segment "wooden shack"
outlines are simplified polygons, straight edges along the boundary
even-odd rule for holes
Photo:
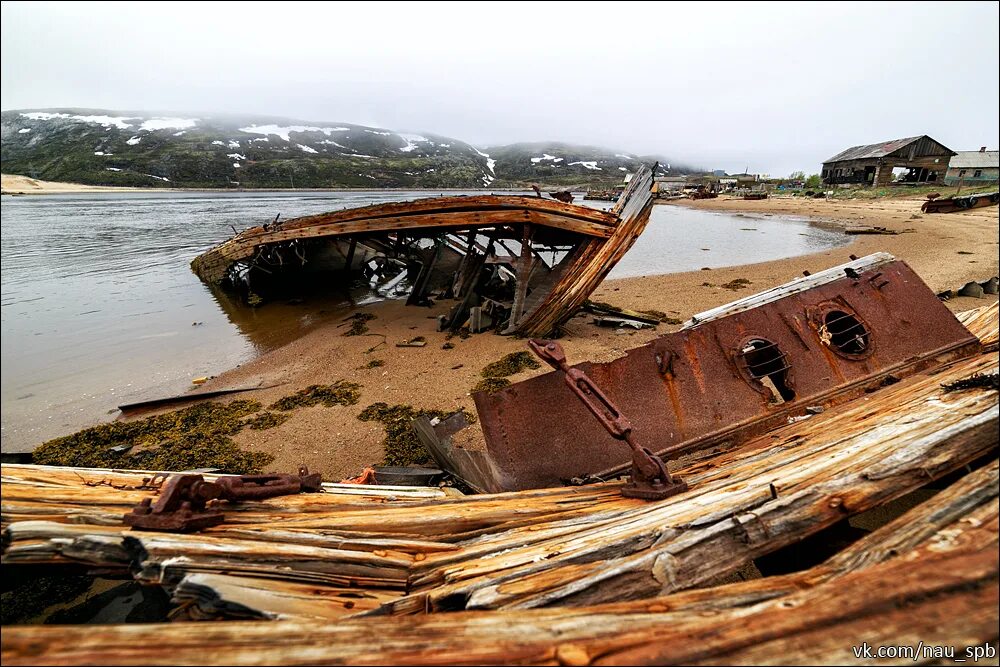
[[[851,147],[832,157],[823,163],[821,175],[825,185],[853,184],[880,187],[889,185],[897,176],[902,183],[932,183],[942,180],[948,167],[949,160],[957,153],[926,135]]]
[[[984,185],[997,182],[1000,177],[1000,150],[987,151],[986,147],[982,147],[977,151],[960,151],[953,157],[949,163],[945,179],[946,185],[956,185],[960,183],[968,185]]]

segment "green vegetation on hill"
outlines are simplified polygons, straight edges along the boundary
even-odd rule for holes
[[[195,115],[175,118],[145,113],[86,109],[9,110],[0,114],[0,161],[4,173],[23,175],[43,180],[117,186],[249,189],[258,188],[525,188],[536,182],[543,187],[605,188],[617,186],[643,162],[652,163],[656,158],[643,158],[592,147],[553,143],[500,146],[480,150],[460,140],[425,133],[419,135],[341,123],[319,123],[267,117],[209,117]]]

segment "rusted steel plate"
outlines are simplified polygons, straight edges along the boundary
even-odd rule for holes
[[[905,263],[882,255],[869,262],[859,261],[843,267],[842,276],[804,290],[791,290],[785,296],[764,300],[760,307],[732,310],[628,351],[624,357],[604,364],[577,364],[633,422],[636,443],[658,453],[676,454],[729,441],[741,441],[795,417],[808,415],[806,408],[836,403],[925,368],[978,352],[982,346]],[[474,393],[490,456],[505,473],[510,489],[540,488],[615,469],[629,460],[629,448],[613,440],[554,372],[515,384],[494,394]]]

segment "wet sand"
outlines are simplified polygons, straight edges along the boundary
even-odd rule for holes
[[[486,333],[452,340],[455,349],[442,349],[447,334],[437,332],[434,318],[453,305],[445,301],[432,308],[407,307],[398,301],[366,307],[378,318],[370,322],[368,336],[343,337],[347,325],[331,322],[284,346],[211,380],[204,389],[279,383],[283,385],[238,396],[268,403],[308,385],[346,379],[362,384],[361,399],[355,406],[327,408],[321,406],[297,410],[287,422],[272,430],[241,432],[235,439],[246,448],[275,454],[274,470],[292,470],[302,463],[332,479],[347,477],[381,461],[384,432],[379,423],[358,421],[357,414],[373,402],[409,404],[419,408],[453,410],[462,407],[475,412],[470,392],[484,366],[510,352],[526,349],[525,341]],[[884,250],[908,262],[935,292],[958,288],[969,280],[981,281],[998,274],[998,210],[992,207],[951,214],[920,215],[920,200],[831,201],[776,198],[753,202],[721,199],[671,204],[709,210],[806,216],[840,226],[877,225],[910,232],[897,235],[854,236],[850,245],[830,251],[758,264],[685,273],[606,280],[591,298],[631,309],[658,309],[680,319],[801,276],[803,270],[814,272],[848,261],[848,254],[860,256]],[[571,361],[607,361],[678,326],[661,325],[655,330],[623,335],[591,325],[591,317],[579,315],[568,323],[562,343]],[[955,311],[986,305],[987,299],[958,298],[947,303]],[[419,335],[427,339],[426,348],[397,348],[395,343]],[[721,285],[737,278],[751,280],[749,287],[735,291],[702,284]],[[544,368],[515,375],[513,381],[548,371]],[[372,359],[384,360],[384,367],[362,368]],[[476,446],[480,433],[474,428],[468,446]]]

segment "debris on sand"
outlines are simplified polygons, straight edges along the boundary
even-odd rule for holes
[[[321,403],[328,408],[338,405],[353,405],[357,403],[360,397],[361,384],[341,380],[332,384],[326,385],[312,385],[289,396],[283,397],[271,405],[269,409],[275,410],[288,411],[298,407],[311,407]]]
[[[508,354],[501,359],[491,363],[482,369],[481,374],[482,378],[504,378],[518,373],[526,369],[536,369],[542,366],[529,352],[523,351]]]
[[[747,287],[752,284],[750,280],[743,278],[737,278],[733,280],[728,282],[721,285],[722,288],[731,290],[736,291]]]
[[[366,323],[376,318],[375,314],[359,312],[353,314],[343,321],[351,321],[350,328],[342,335],[347,336],[358,336],[367,333],[369,329]]]
[[[244,474],[257,473],[275,458],[269,454],[241,451],[231,437],[249,424],[243,419],[261,410],[261,404],[255,401],[237,400],[229,403],[206,402],[183,409],[134,421],[117,421],[103,424],[46,442],[33,451],[34,461],[39,464],[48,465],[163,470],[183,470],[197,468],[218,468],[223,473]]]
[[[387,432],[383,443],[384,455],[383,466],[406,466],[427,463],[431,460],[428,453],[411,427],[411,422],[419,416],[442,419],[451,413],[440,410],[418,409],[408,405],[399,404],[391,406],[383,402],[377,402],[365,408],[357,417],[362,421],[375,421],[381,423]],[[468,415],[470,423],[474,419]]]

